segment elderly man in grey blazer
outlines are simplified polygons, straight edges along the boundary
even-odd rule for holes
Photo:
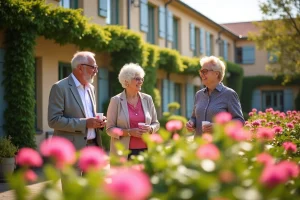
[[[93,83],[93,79],[96,75],[98,71],[98,67],[94,58],[95,54],[91,52],[83,51],[74,54],[74,56],[71,62],[72,72],[68,77],[57,82],[53,85],[50,92],[48,110],[48,123],[50,127],[54,129],[54,136],[60,136],[66,138],[72,142],[77,150],[79,150],[86,146],[102,146],[100,131],[105,125],[105,120],[97,119],[96,117],[96,103]]]

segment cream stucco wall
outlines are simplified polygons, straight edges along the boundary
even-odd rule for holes
[[[255,48],[255,63],[246,65],[244,64],[239,64],[243,67],[244,71],[244,76],[252,76],[261,75],[272,76],[272,74],[271,73],[266,71],[265,68],[265,67],[268,63],[268,56],[266,51]],[[255,45],[252,41],[242,40],[241,40],[236,43],[236,47],[251,46],[255,46]]]

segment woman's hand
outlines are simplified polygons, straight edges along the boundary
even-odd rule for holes
[[[208,123],[210,124],[203,125],[202,128],[202,133],[213,133],[213,123]]]
[[[194,122],[193,122],[189,120],[186,124],[186,127],[188,131],[193,132],[195,129]]]
[[[143,129],[137,128],[132,128],[129,130],[130,136],[131,136],[139,138],[141,138],[143,134],[145,131],[141,130]]]

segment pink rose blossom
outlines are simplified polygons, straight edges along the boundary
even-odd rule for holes
[[[297,150],[297,145],[291,142],[284,142],[283,145],[284,149],[289,152],[296,152]]]
[[[18,165],[30,167],[40,167],[42,164],[42,159],[38,152],[30,148],[22,148],[18,153],[16,157],[16,162]]]
[[[91,169],[97,170],[102,168],[106,166],[108,163],[108,159],[106,154],[103,150],[98,147],[94,146],[89,146],[91,147],[86,147],[81,150],[80,152],[80,156],[78,162],[79,168],[83,171],[85,172]]]
[[[122,129],[118,128],[112,128],[111,132],[116,135],[119,136],[123,136],[123,133]]]
[[[271,128],[267,128],[261,127],[263,128],[259,128],[257,131],[257,138],[268,141],[272,140],[274,138],[275,134],[274,130],[270,129]]]
[[[248,114],[250,117],[254,115],[254,113],[253,112],[249,112]]]
[[[252,126],[259,126],[261,124],[260,121],[261,120],[256,120],[252,122]]]
[[[178,120],[171,120],[167,122],[166,125],[166,129],[171,132],[181,130],[183,126],[182,122]]]
[[[273,127],[274,132],[277,134],[281,134],[283,130],[284,129],[280,126],[277,126]]]
[[[254,113],[258,112],[257,111],[257,109],[253,108],[252,111]]]
[[[232,118],[231,114],[227,112],[222,112],[218,113],[215,117],[215,119],[216,123],[223,124],[224,124],[230,121]]]
[[[176,141],[180,139],[180,135],[177,133],[175,133],[172,138],[174,138],[172,139]]]
[[[25,171],[24,176],[25,180],[31,182],[33,182],[37,180],[37,176],[35,172],[29,169]]]
[[[120,168],[122,169],[117,169],[108,177],[111,181],[111,183],[106,183],[104,187],[105,192],[113,199],[124,200],[143,200],[147,199],[150,194],[152,190],[152,187],[149,178],[144,172],[137,170],[130,168],[132,169],[128,169]]]
[[[291,129],[295,128],[293,127],[295,126],[291,123],[287,123],[286,126]]]
[[[289,180],[291,178],[293,178],[298,177],[299,173],[299,169],[297,164],[293,162],[289,161],[283,161],[275,165],[267,165],[263,171],[260,178],[260,182],[265,185],[269,187],[273,187],[279,184],[282,184]]]
[[[264,152],[264,153],[259,154],[256,156],[257,162],[261,163],[265,165],[273,164],[274,162],[274,161],[273,157],[269,154]]]
[[[75,153],[75,149],[72,143],[68,140],[64,138],[55,136],[51,138],[46,140],[44,140],[41,144],[40,149],[42,154],[46,157],[50,157],[54,158],[57,167],[61,169],[62,168],[66,165],[69,164],[74,164],[76,160]]]
[[[202,135],[202,139],[204,139],[207,143],[211,143],[213,140],[213,138],[211,134],[205,133],[203,134]]]
[[[209,144],[205,144],[199,147],[196,152],[197,157],[201,159],[208,159],[215,160],[219,159],[220,155],[220,151],[219,150],[214,144],[208,143]]]
[[[158,134],[155,133],[150,135],[150,140],[156,143],[163,143],[163,141],[162,137]]]
[[[292,114],[292,113],[289,109],[286,113],[289,115]]]
[[[131,167],[136,170],[141,171],[143,171],[145,168],[146,167],[142,164],[134,164],[136,165],[132,165]]]
[[[251,134],[248,130],[244,130],[242,127],[242,123],[238,121],[234,122],[236,123],[229,124],[225,126],[225,134],[227,135],[231,138],[236,141],[242,141],[251,139]]]

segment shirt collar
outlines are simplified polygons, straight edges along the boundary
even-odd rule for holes
[[[221,92],[222,91],[224,87],[223,83],[220,82],[216,87],[215,90],[218,90],[216,91]],[[207,92],[207,86],[204,90],[204,92]]]
[[[83,86],[74,75],[72,72],[71,75],[77,88],[80,87],[85,88]],[[87,84],[86,87],[89,88],[90,86],[90,84]]]

